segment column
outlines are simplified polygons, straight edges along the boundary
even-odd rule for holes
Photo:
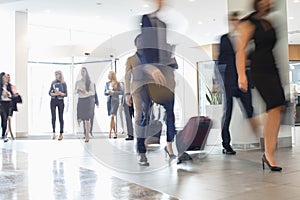
[[[15,115],[16,119],[16,137],[24,137],[28,136],[29,117],[29,113],[28,104],[29,106],[28,97],[28,17],[27,13],[23,12],[15,12],[15,83],[19,92],[22,96],[23,100],[23,104],[18,104],[19,112]]]

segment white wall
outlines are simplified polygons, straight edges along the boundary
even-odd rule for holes
[[[0,62],[0,69],[1,73],[3,71],[11,74],[12,75],[12,79],[14,80],[14,76],[15,56],[15,28],[14,24],[15,18],[14,12],[4,11],[5,10],[0,10],[0,25],[1,29],[0,44],[0,53],[1,57]]]

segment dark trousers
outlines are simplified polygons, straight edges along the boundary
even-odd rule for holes
[[[175,124],[174,106],[174,93],[173,96],[168,102],[160,104],[165,108],[166,112],[166,117],[167,135],[167,142],[173,142],[176,133]]]
[[[52,118],[52,123],[53,133],[55,133],[56,121],[56,107],[58,107],[58,111],[60,126],[60,133],[62,133],[64,132],[63,128],[64,130],[64,122],[63,118],[64,106],[64,101],[63,99],[59,100],[61,99],[51,99],[50,105]]]
[[[225,100],[226,104],[224,106],[224,113],[222,119],[222,125],[223,123],[222,130],[222,144],[224,148],[228,148],[230,146],[230,142],[231,140],[229,128],[232,115],[233,100],[233,96],[239,98],[242,105],[246,114],[246,118],[250,118],[253,117],[253,113],[252,98],[250,86],[248,86],[248,91],[246,92],[241,91],[237,86],[225,86],[226,102]]]
[[[124,110],[123,108],[125,116],[125,117],[127,128],[127,134],[129,137],[133,137],[134,136],[133,133],[133,127],[132,118],[134,114],[133,115],[134,111],[133,106],[129,106],[125,103],[127,102],[124,102],[123,106]]]
[[[146,85],[143,85],[135,90],[132,97],[133,97],[134,106],[135,110],[135,130],[137,138],[137,152],[140,153],[146,153],[145,140],[147,136],[146,132],[150,117],[149,114],[151,103],[151,101],[147,91]]]
[[[133,99],[135,103],[134,105],[135,107],[136,112],[135,121],[135,128],[137,135],[137,151],[140,153],[146,153],[145,141],[146,135],[146,126],[149,125],[150,115],[151,100],[149,94],[148,94],[146,86],[143,86],[142,89],[138,89],[136,93],[133,94]],[[174,104],[174,93],[172,93],[173,95],[167,99],[169,99],[169,100],[163,103],[159,103],[165,108],[167,117],[166,121],[167,129],[167,142],[172,142],[174,139],[176,133],[175,126]]]
[[[2,138],[6,137],[5,136],[6,131],[7,127],[7,121],[10,109],[11,109],[11,101],[1,101],[0,104],[0,110],[1,120],[2,134]]]

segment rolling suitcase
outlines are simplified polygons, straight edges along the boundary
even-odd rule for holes
[[[183,130],[179,131],[176,136],[176,145],[178,152],[178,161],[179,163],[184,160],[189,160],[192,158],[184,151],[190,151],[203,150],[205,146],[208,135],[210,130],[212,126],[212,122],[210,118],[203,116],[197,116],[190,118],[188,122],[183,129]]]

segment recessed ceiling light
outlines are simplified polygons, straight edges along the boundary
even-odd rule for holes
[[[198,21],[198,24],[201,25],[204,23],[202,21]]]
[[[194,2],[196,0],[189,0],[190,2]]]
[[[288,17],[289,20],[294,20],[294,17]]]
[[[148,8],[150,6],[148,4],[144,4],[143,6],[144,8]]]
[[[299,3],[300,1],[299,0],[295,0],[292,2],[297,3]]]

